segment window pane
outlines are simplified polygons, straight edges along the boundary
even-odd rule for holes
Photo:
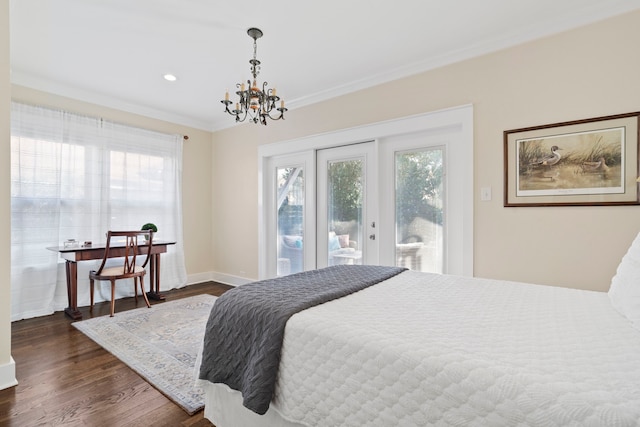
[[[173,183],[165,178],[171,169],[170,162],[159,156],[144,153],[116,151],[110,151],[109,156],[109,169],[108,196],[110,207],[110,216],[113,226],[124,227],[128,224],[140,220],[133,217],[132,213],[138,218],[149,218],[141,222],[158,222],[158,213],[164,210],[165,198],[164,194],[171,194],[173,190]]]
[[[277,197],[277,232],[278,238],[277,275],[282,276],[303,271],[304,267],[304,183],[304,170],[300,167],[276,168],[278,186]]]
[[[363,172],[364,162],[361,160],[329,161],[328,170],[328,201],[328,265],[349,264],[362,264],[362,252],[357,242],[362,242],[363,233],[362,218],[363,193],[364,181]]]
[[[442,273],[444,264],[443,217],[443,149],[426,149],[422,150],[396,153],[395,159],[396,183],[396,265],[406,267],[418,271],[438,273]]]
[[[84,187],[76,182],[81,182],[85,172],[85,148],[77,145],[39,139],[11,136],[11,211],[12,242],[21,242],[20,246],[12,243],[12,258],[18,260],[28,256],[32,264],[47,263],[51,255],[42,251],[42,238],[58,232],[62,227],[63,232],[70,227],[68,218],[76,205],[86,206]]]
[[[83,187],[76,184],[85,177],[85,148],[77,145],[51,141],[11,136],[11,185],[12,197],[39,198],[59,198],[82,199],[84,195]]]

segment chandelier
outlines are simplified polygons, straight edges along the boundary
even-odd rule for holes
[[[276,89],[267,89],[267,82],[262,83],[262,90],[257,83],[257,79],[260,69],[260,61],[256,59],[257,45],[257,39],[263,36],[263,32],[257,28],[250,28],[247,32],[250,37],[254,40],[253,45],[253,59],[249,61],[251,65],[251,73],[253,77],[253,81],[247,80],[247,85],[240,83],[236,84],[237,89],[236,94],[239,98],[235,105],[235,109],[231,110],[228,107],[234,103],[229,98],[229,92],[225,92],[225,99],[221,101],[225,106],[225,111],[235,117],[235,122],[244,122],[247,118],[254,123],[260,123],[267,126],[267,118],[274,120],[284,119],[284,112],[288,110],[284,106],[284,100],[281,100],[276,94]],[[278,109],[276,106],[278,101],[280,101]]]

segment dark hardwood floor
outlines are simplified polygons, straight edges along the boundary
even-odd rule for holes
[[[11,352],[16,364],[17,386],[0,391],[0,426],[118,426],[186,426],[201,427],[214,425],[203,417],[203,411],[190,416],[123,363],[71,325],[73,321],[61,312],[57,312],[53,315],[13,322]],[[208,282],[165,292],[168,301],[205,293],[218,296],[232,287],[218,283]],[[80,307],[84,319],[109,314],[109,302],[95,304],[92,314],[87,307]],[[139,297],[137,305],[132,298],[116,300],[116,313],[144,306],[144,300]],[[151,304],[163,304],[152,300]]]

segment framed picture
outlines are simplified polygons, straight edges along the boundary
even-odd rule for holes
[[[504,131],[504,206],[562,206],[585,205],[640,205],[638,188],[639,158],[639,124],[640,112],[624,114]]]

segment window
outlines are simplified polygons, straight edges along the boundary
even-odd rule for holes
[[[395,265],[408,268],[412,270],[437,273],[443,273],[444,235],[443,231],[445,214],[444,205],[443,171],[444,167],[443,157],[444,149],[440,148],[430,148],[418,150],[395,152],[395,197],[396,239],[395,244],[396,256]]]
[[[178,241],[162,259],[162,286],[166,289],[182,286],[187,282],[182,245],[181,184],[182,137],[140,129],[61,111],[14,103],[12,107],[11,151],[12,321],[47,314],[67,307],[64,265],[57,253],[45,249],[73,238],[79,241],[103,242],[108,229],[139,229],[143,223],[154,222],[159,228],[158,239]],[[78,305],[88,305],[88,270],[96,267],[90,263],[78,263]],[[133,295],[133,287],[118,287],[119,296]],[[97,294],[97,301],[111,299]]]
[[[285,167],[276,169],[278,187],[277,194],[277,275],[282,276],[303,271],[304,259],[304,204],[305,200],[304,171],[303,167]]]

